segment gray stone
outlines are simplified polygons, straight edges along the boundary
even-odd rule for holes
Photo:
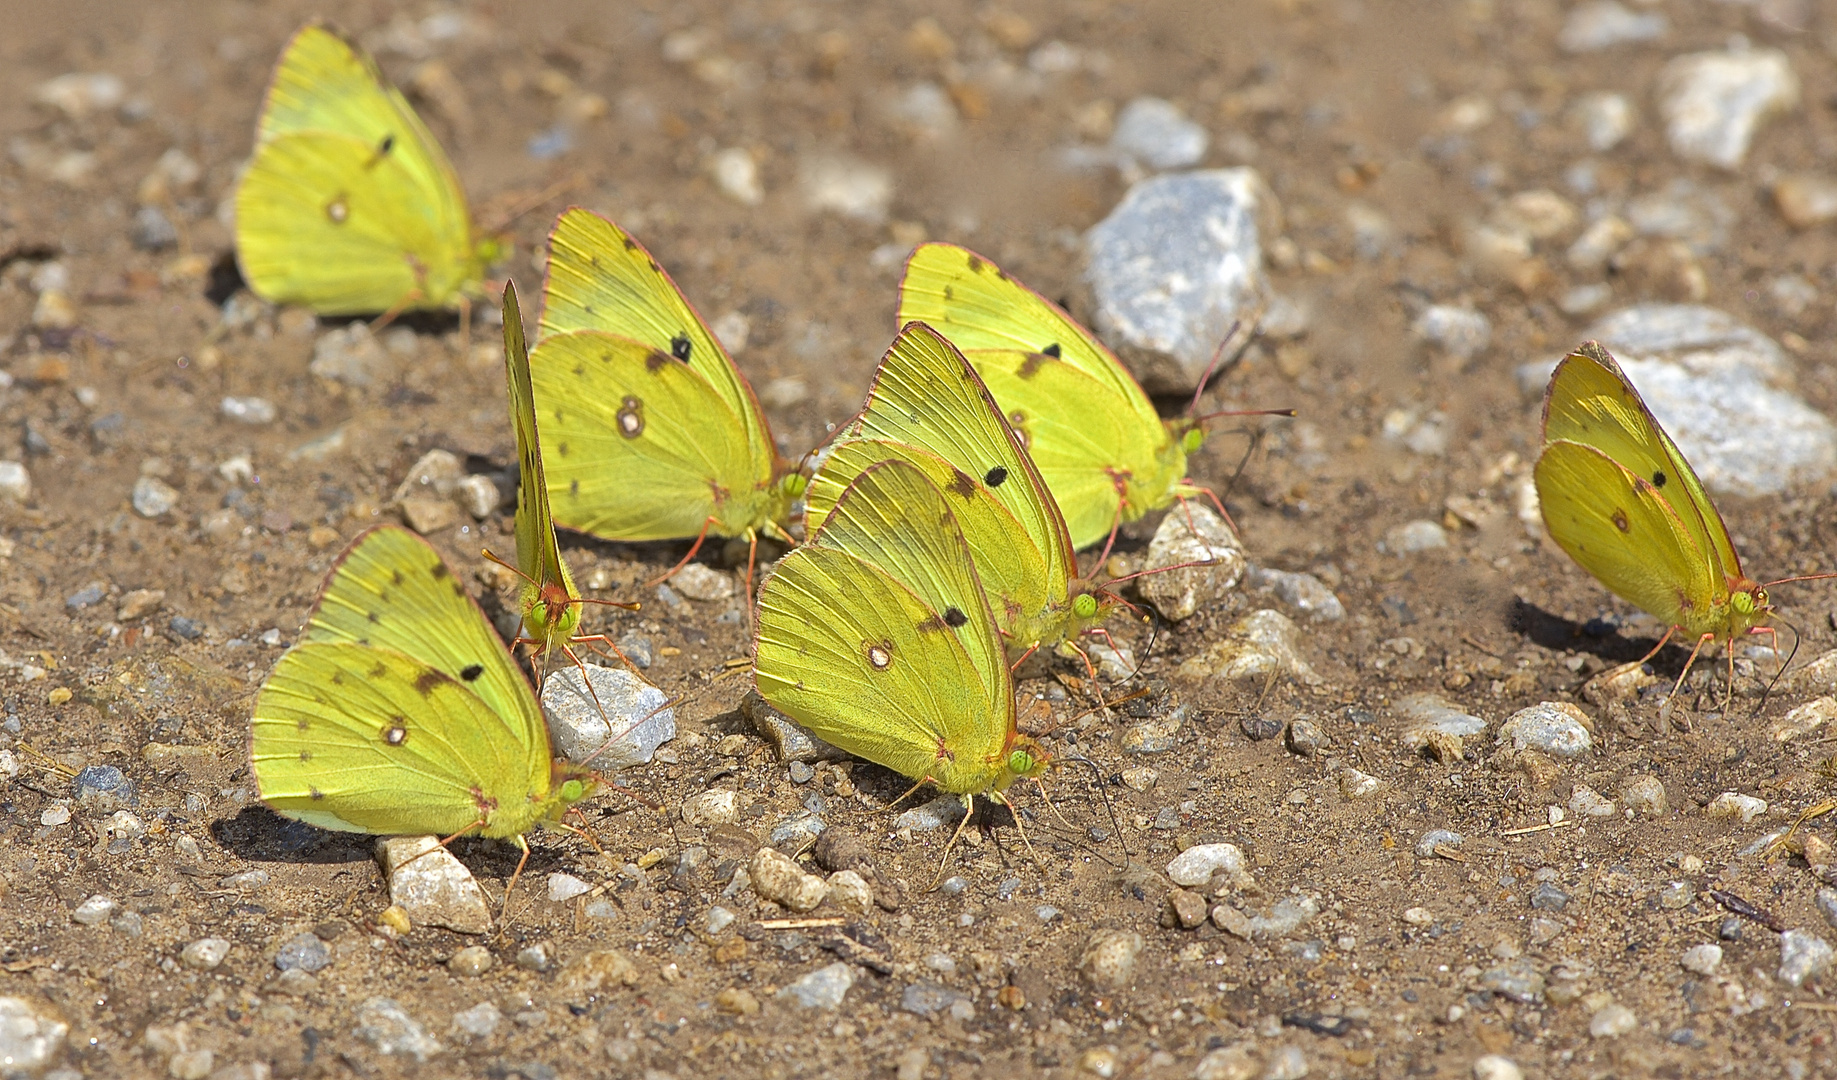
[[[1165,617],[1178,623],[1202,608],[1214,605],[1228,597],[1244,574],[1246,564],[1241,543],[1227,524],[1213,510],[1190,502],[1164,517],[1150,543],[1143,567],[1145,576],[1138,578],[1138,590]]]
[[[1614,816],[1617,812],[1615,804],[1590,787],[1583,785],[1575,785],[1567,804],[1570,815],[1579,818],[1597,817],[1601,818]]]
[[[1668,798],[1663,783],[1656,777],[1646,776],[1633,779],[1623,786],[1620,795],[1620,802],[1625,809],[1634,813],[1652,816],[1662,815],[1667,808]]]
[[[315,974],[330,964],[333,958],[328,945],[313,933],[306,931],[298,934],[282,944],[275,954],[273,961],[276,968],[283,971],[296,969]]]
[[[592,887],[574,875],[561,872],[553,872],[548,876],[547,883],[548,898],[552,902],[565,902],[579,896],[592,891]]]
[[[80,611],[95,605],[107,596],[107,586],[100,583],[91,583],[66,596],[64,603],[67,610]]]
[[[437,837],[388,837],[377,841],[376,852],[388,879],[391,902],[406,911],[413,925],[441,926],[465,934],[483,934],[490,928],[491,914],[481,888],[466,868],[446,849],[438,846]]]
[[[213,970],[221,964],[232,948],[232,943],[222,938],[207,937],[190,942],[180,951],[179,958],[181,964],[194,970],[205,971]]]
[[[968,1000],[967,995],[944,985],[926,981],[921,981],[907,986],[902,993],[900,1007],[905,1011],[922,1016],[929,1016],[948,1009],[955,1001]]]
[[[1768,115],[1796,107],[1800,94],[1800,82],[1786,54],[1774,49],[1739,48],[1724,52],[1703,52],[1674,57],[1659,73],[1657,95],[1672,150],[1681,158],[1733,170],[1741,165],[1757,128]]]
[[[1261,609],[1243,616],[1226,629],[1224,639],[1200,656],[1183,662],[1178,670],[1183,677],[1200,678],[1208,675],[1222,679],[1262,681],[1271,677],[1287,676],[1305,685],[1316,685],[1323,681],[1301,654],[1304,636],[1298,627],[1284,615],[1271,609]]]
[[[464,1043],[482,1042],[491,1038],[502,1024],[503,1016],[500,1010],[490,1002],[481,1002],[473,1007],[454,1013],[450,1027],[451,1036],[458,1041]]]
[[[1461,834],[1445,829],[1434,829],[1423,833],[1414,847],[1414,853],[1420,858],[1429,858],[1437,856],[1441,847],[1458,848],[1465,840]]]
[[[1783,933],[1780,938],[1781,956],[1778,977],[1795,988],[1822,976],[1831,968],[1833,960],[1833,945],[1807,930],[1793,929]]]
[[[353,1034],[384,1055],[410,1057],[420,1064],[443,1051],[443,1046],[433,1037],[394,1000],[386,997],[376,996],[365,1000],[357,1009]]]
[[[174,247],[178,244],[179,236],[177,229],[159,206],[145,205],[136,211],[130,231],[130,239],[135,248],[145,251],[160,251]]]
[[[780,990],[777,996],[808,1008],[834,1011],[840,1007],[855,978],[854,971],[847,963],[837,962],[802,976]]]
[[[1267,916],[1259,915],[1248,918],[1248,928],[1251,938],[1259,940],[1271,940],[1286,937],[1317,916],[1320,910],[1318,901],[1308,896],[1290,896],[1276,902]]]
[[[799,184],[807,207],[814,211],[831,213],[869,223],[877,223],[885,219],[893,193],[893,176],[888,170],[844,155],[824,153],[808,155],[799,162]]]
[[[1157,97],[1138,97],[1127,103],[1118,116],[1109,146],[1119,159],[1135,162],[1150,170],[1161,171],[1189,167],[1203,159],[1209,142],[1206,129],[1191,120],[1173,103]]]
[[[1629,1008],[1616,1003],[1609,1003],[1596,1011],[1590,1018],[1589,1029],[1592,1038],[1616,1038],[1634,1031],[1638,1025],[1637,1017]]]
[[[1543,702],[1512,714],[1501,726],[1498,733],[1499,742],[1509,743],[1514,750],[1530,749],[1560,757],[1577,757],[1592,750],[1592,736],[1586,722],[1586,714],[1572,704],[1564,702]]]
[[[541,696],[557,755],[604,772],[651,761],[658,747],[676,735],[675,710],[669,706],[668,695],[624,669],[587,664],[583,669],[570,664],[557,667],[544,678]]]
[[[1829,886],[1819,887],[1814,896],[1815,905],[1827,923],[1837,929],[1837,889]]]
[[[143,517],[151,519],[160,517],[172,511],[177,505],[180,495],[175,489],[155,476],[140,476],[134,484],[131,493],[131,504],[136,513]]]
[[[827,824],[821,816],[805,808],[796,812],[774,825],[768,837],[768,843],[775,847],[790,847],[801,848],[813,841],[826,830]]]
[[[931,831],[947,827],[953,827],[967,814],[964,805],[957,796],[945,794],[937,797],[926,803],[903,812],[895,819],[894,826],[895,830]]]
[[[1723,959],[1723,949],[1718,945],[1705,943],[1692,946],[1684,950],[1679,959],[1680,966],[1695,974],[1707,977],[1713,975],[1720,966]]]
[[[29,501],[32,491],[31,475],[22,462],[5,460],[0,462],[0,501],[9,501],[23,503]]]
[[[1244,586],[1249,589],[1273,594],[1278,600],[1316,621],[1340,621],[1346,616],[1345,608],[1333,591],[1316,576],[1306,573],[1247,566],[1243,580]]]
[[[1403,523],[1393,527],[1385,533],[1384,542],[1386,549],[1395,554],[1402,555],[1447,548],[1449,544],[1447,532],[1441,524],[1432,520],[1421,519]]]
[[[671,579],[671,584],[680,595],[690,600],[705,602],[731,599],[737,591],[732,575],[718,571],[699,563],[690,563],[677,572]]]
[[[1491,342],[1492,327],[1489,319],[1482,313],[1470,307],[1450,305],[1432,305],[1422,311],[1412,324],[1412,329],[1418,336],[1438,346],[1445,352],[1464,361],[1471,360],[1485,350]]]
[[[372,335],[369,324],[355,320],[345,326],[328,331],[315,342],[313,357],[308,366],[309,372],[316,377],[339,386],[360,389],[386,384],[394,377],[396,365],[391,353]]]
[[[93,926],[99,925],[109,920],[119,907],[115,900],[98,893],[89,897],[80,903],[72,912],[71,919],[80,925]]]
[[[1557,912],[1563,911],[1570,899],[1568,894],[1551,882],[1543,882],[1534,889],[1529,898],[1529,904],[1533,909]]]
[[[1254,325],[1267,300],[1258,219],[1274,219],[1279,212],[1273,195],[1255,171],[1242,168],[1156,176],[1133,185],[1120,204],[1086,234],[1090,281],[1097,299],[1099,328],[1115,340],[1172,357],[1175,362],[1141,374],[1151,390],[1190,391],[1204,375],[1216,351],[1236,324]]]
[[[73,792],[77,805],[84,810],[92,812],[109,812],[138,805],[137,787],[118,767],[110,765],[91,765],[82,769],[73,780]]]
[[[1491,992],[1525,1004],[1535,1004],[1543,1001],[1546,985],[1545,978],[1529,960],[1522,957],[1483,972],[1479,978],[1480,985]]]
[[[1640,43],[1656,40],[1667,32],[1669,25],[1667,18],[1659,12],[1635,13],[1614,0],[1590,0],[1571,9],[1558,36],[1558,44],[1565,52],[1580,53],[1596,51],[1627,43]]]
[[[753,890],[761,899],[771,901],[793,912],[807,912],[819,906],[827,896],[827,884],[823,878],[807,873],[790,858],[774,848],[762,846],[753,856],[747,867]]]
[[[1582,128],[1590,149],[1598,153],[1606,152],[1618,145],[1631,133],[1637,118],[1633,103],[1626,95],[1607,91],[1584,93],[1574,105],[1573,115]]]
[[[495,963],[495,957],[485,946],[473,945],[458,949],[448,960],[446,966],[453,974],[465,977],[476,977],[490,970]]]

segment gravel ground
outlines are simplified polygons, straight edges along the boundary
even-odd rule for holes
[[[1762,580],[1834,568],[1832,313],[1837,205],[1837,21],[1817,3],[1308,0],[675,5],[104,4],[15,9],[0,49],[0,638],[0,1056],[30,1076],[900,1076],[1302,1077],[1836,1076],[1830,966],[1837,897],[1824,818],[1772,851],[1765,842],[1833,792],[1837,603],[1827,582],[1775,590],[1796,659],[1763,702],[1781,654],[1746,645],[1731,709],[1707,664],[1661,716],[1686,652],[1669,648],[1645,675],[1593,678],[1646,653],[1662,629],[1613,598],[1545,539],[1526,500],[1543,372],[1586,335],[1615,342],[1712,486],[1749,573]],[[785,761],[744,712],[746,638],[733,551],[711,553],[675,600],[640,589],[686,548],[563,540],[578,579],[643,611],[593,610],[591,624],[652,658],[646,675],[678,700],[676,738],[587,806],[603,855],[567,833],[542,832],[506,922],[483,935],[394,922],[374,844],[283,821],[255,800],[245,743],[253,692],[302,622],[330,559],[366,525],[402,519],[397,488],[434,449],[509,493],[515,465],[495,329],[419,315],[382,330],[265,307],[238,289],[226,210],[273,60],[293,30],[317,13],[364,39],[447,145],[479,216],[516,240],[503,273],[535,297],[547,224],[569,203],[596,208],[640,236],[731,344],[793,457],[851,415],[891,334],[900,260],[923,238],[971,246],[1089,322],[1124,323],[1086,274],[1086,233],[1157,172],[1248,167],[1260,182],[1250,272],[1273,299],[1261,337],[1207,394],[1204,408],[1294,406],[1297,418],[1215,427],[1193,466],[1241,525],[1247,573],[1183,622],[1112,629],[1143,664],[1133,701],[1088,714],[1081,665],[1056,659],[1023,669],[1030,724],[1056,752],[1092,759],[1016,796],[1038,865],[1003,810],[978,817],[933,890],[946,835],[892,807],[906,781],[859,761]],[[505,511],[455,501],[419,524],[495,615],[507,596],[478,549],[513,545]],[[496,908],[518,856],[508,844],[453,844]],[[1123,530],[1121,558],[1143,562],[1159,515]],[[1143,372],[1179,371],[1135,348]]]

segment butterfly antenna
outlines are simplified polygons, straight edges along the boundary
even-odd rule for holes
[[[1131,857],[1126,839],[1115,812],[1113,804],[1104,788],[1104,780],[1101,768],[1089,758],[1081,756],[1065,756],[1055,760],[1063,762],[1074,762],[1088,767],[1092,772],[1097,792],[1106,809],[1107,814],[1112,823],[1112,829],[1122,848],[1125,858],[1125,866]]]
[[[690,549],[678,562],[662,575],[644,584],[645,589],[662,584],[679,572],[693,559],[708,536],[710,528],[717,522],[711,515],[703,521],[702,527]]]
[[[1795,657],[1802,640],[1801,634],[1795,625],[1784,619],[1777,620],[1793,631],[1794,643],[1786,659],[1764,687],[1760,702],[1750,714],[1750,718],[1758,714],[1764,707],[1772,692]],[[1770,627],[1765,628],[1756,628],[1757,632],[1763,629],[1773,633],[1775,639],[1774,650],[1777,655],[1777,631]]]
[[[1022,824],[1022,816],[1018,808],[1000,792],[991,792],[988,796],[990,801],[1007,807],[1016,825],[1017,830],[1030,857],[1039,871],[1045,875],[1046,866],[1031,843]]]
[[[586,175],[577,169],[569,175],[532,194],[523,197],[497,212],[498,220],[480,231],[488,233],[502,233],[517,219],[548,202],[586,184]]]
[[[1210,381],[1220,368],[1225,359],[1227,346],[1231,345],[1244,323],[1240,319],[1233,322],[1227,333],[1216,348],[1212,358],[1198,382],[1187,412],[1196,425],[1204,419],[1196,416],[1198,403]],[[1230,364],[1234,367],[1247,348],[1252,336],[1246,333],[1230,356]]]

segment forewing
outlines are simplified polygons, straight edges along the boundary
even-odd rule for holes
[[[777,458],[767,425],[752,392],[726,352],[670,276],[641,244],[608,219],[578,207],[562,213],[550,234],[548,270],[539,337],[575,330],[596,330],[631,339],[683,363],[700,374],[719,395],[744,431],[750,455],[769,464]]]
[[[1069,537],[1054,499],[975,371],[952,345],[928,325],[913,322],[902,330],[882,360],[863,411],[845,427],[840,440],[867,438],[906,443],[939,456],[963,472],[980,480],[1023,526],[1048,570],[1051,593],[1060,597],[1077,569]]]
[[[1653,483],[1705,556],[1714,560],[1718,581],[1741,574],[1740,562],[1717,510],[1693,469],[1660,425],[1614,358],[1596,342],[1587,342],[1558,364],[1545,394],[1544,435],[1545,443],[1566,440],[1593,447]]]
[[[934,327],[966,353],[997,349],[1024,355],[1057,353],[1067,364],[1087,374],[1112,397],[1105,407],[1132,412],[1134,423],[1160,425],[1159,417],[1140,386],[1115,356],[1063,310],[974,252],[948,243],[927,243],[917,247],[909,258],[900,288],[899,324],[920,320]]]
[[[1562,440],[1546,445],[1533,475],[1549,535],[1582,566],[1616,594],[1670,625],[1679,625],[1697,634],[1711,628],[1704,623],[1727,597],[1728,587],[1718,578],[1677,513],[1651,483],[1592,446]]]
[[[332,570],[302,637],[302,643],[353,643],[400,653],[464,685],[502,719],[505,730],[513,733],[516,745],[503,751],[547,763],[551,755],[547,729],[531,687],[480,610],[434,549],[418,536],[396,526],[378,526],[354,539]]]
[[[1017,614],[1035,614],[1048,605],[1048,574],[1037,548],[1018,519],[988,488],[938,455],[906,444],[879,440],[855,440],[838,444],[811,481],[806,493],[806,529],[813,534],[825,526],[831,510],[847,489],[870,468],[884,461],[899,460],[916,467],[937,490],[941,491],[972,554],[978,577],[991,602],[998,624],[1011,631]]]
[[[257,294],[275,303],[301,303],[322,314],[359,314],[383,311],[404,303],[414,307],[443,307],[472,273],[468,226],[445,211],[395,153],[381,151],[349,135],[314,131],[286,135],[259,145],[236,193],[237,252],[243,275]]]
[[[351,643],[307,642],[290,649],[275,666],[257,699],[252,725],[252,762],[260,796],[276,811],[324,828],[374,833],[452,835],[484,820],[481,798],[509,802],[547,794],[549,761],[523,742],[520,731],[459,680],[433,666],[394,650]]]
[[[1012,689],[969,556],[940,495],[918,491],[917,484],[896,480],[870,491],[857,485],[832,517],[833,537],[805,545],[782,560],[761,591],[754,679],[767,701],[827,741],[914,779],[930,776],[952,791],[986,790],[1013,725]],[[910,583],[895,580],[889,564],[915,575]]]
[[[294,36],[278,64],[265,101],[257,136],[258,145],[284,135],[310,131],[348,135],[373,150],[387,144],[413,178],[421,198],[413,210],[430,209],[443,219],[459,222],[458,242],[469,246],[470,222],[457,176],[437,141],[399,91],[384,78],[372,58],[336,32],[320,24],[310,24]]]
[[[544,336],[531,355],[532,384],[538,417],[547,437],[544,462],[553,514],[557,523],[609,539],[639,541],[697,537],[710,515],[716,518],[712,533],[734,537],[767,525],[772,466],[752,455],[744,427],[720,395],[699,372],[669,355],[633,340],[597,331],[572,331]]]
[[[506,364],[507,394],[519,461],[519,481],[515,521],[519,570],[538,585],[560,585],[571,599],[579,598],[556,542],[545,479],[527,346],[514,285],[507,283],[502,305]]]

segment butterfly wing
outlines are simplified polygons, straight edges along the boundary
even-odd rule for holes
[[[1060,309],[977,254],[951,244],[931,243],[919,246],[910,257],[900,289],[899,321],[926,321],[964,352],[1023,441],[1064,515],[1074,548],[1103,540],[1118,521],[1130,521],[1173,502],[1185,472],[1186,454],[1137,382],[1108,348]]]
[[[706,379],[740,424],[751,456],[769,472],[778,460],[769,429],[751,389],[726,352],[670,276],[642,245],[612,222],[583,208],[570,208],[560,216],[550,234],[548,272],[540,330],[541,337],[572,330],[596,330],[631,339],[683,363]]]
[[[915,322],[902,330],[882,360],[863,411],[844,428],[839,440],[874,439],[914,446],[940,457],[964,473],[981,481],[1022,525],[1046,568],[1049,595],[1062,599],[1077,570],[1075,555],[1055,501],[977,374],[952,344],[927,325]]]
[[[1023,525],[987,487],[935,454],[905,444],[876,440],[858,440],[837,445],[806,490],[806,528],[813,533],[826,525],[830,512],[850,484],[876,463],[899,459],[918,469],[943,494],[968,545],[981,582],[996,613],[998,624],[1012,631],[1021,615],[1041,611],[1048,603],[1046,566]]]
[[[526,631],[548,649],[570,638],[580,619],[579,595],[556,540],[542,461],[528,355],[520,309],[513,284],[507,283],[503,300],[507,393],[519,460],[519,480],[515,521],[518,567],[526,581],[522,605]],[[555,621],[550,619],[551,606],[544,601],[550,597],[563,603]]]
[[[1544,442],[1566,440],[1594,447],[1614,461],[1651,482],[1658,494],[1671,508],[1704,558],[1711,560],[1715,581],[1741,577],[1741,566],[1723,522],[1695,472],[1660,425],[1614,358],[1598,344],[1590,341],[1560,362],[1547,387],[1544,410]]]
[[[1581,565],[1616,594],[1670,625],[1679,625],[1694,634],[1724,631],[1729,590],[1695,540],[1687,524],[1656,486],[1595,447],[1568,441],[1549,442],[1533,471],[1545,524],[1552,538]]]
[[[531,687],[480,610],[434,549],[419,537],[397,526],[378,526],[357,537],[334,565],[302,637],[302,643],[353,643],[403,654],[469,688],[514,733],[514,751],[519,758],[540,761],[545,772],[551,755],[546,726]]]
[[[401,95],[381,79],[372,62],[325,28],[311,25],[296,36],[277,69],[259,129],[256,149],[236,195],[238,257],[246,280],[257,294],[276,303],[301,303],[323,314],[354,314],[408,307],[445,307],[457,293],[474,288],[484,271],[485,252],[476,245],[464,197],[448,160]]]
[[[557,523],[606,538],[629,541],[674,539],[698,535],[712,516],[711,533],[738,537],[767,526],[783,514],[770,463],[753,455],[745,427],[700,372],[669,355],[634,340],[597,331],[571,331],[544,336],[531,355],[532,388],[541,425],[548,434],[545,456],[548,490]]]
[[[969,553],[944,496],[917,470],[902,462],[885,462],[862,474],[838,503],[820,532],[780,562],[761,592],[755,657],[755,681],[767,701],[827,741],[914,779],[930,777],[943,791],[984,792],[997,783],[1002,755],[1015,730],[1013,692],[1003,652]]]
[[[453,835],[485,820],[492,810],[483,800],[495,800],[507,813],[487,835],[515,835],[534,823],[514,820],[517,810],[546,801],[550,785],[550,761],[529,745],[516,717],[505,718],[458,679],[435,666],[395,650],[347,642],[308,641],[285,653],[261,689],[252,724],[252,761],[260,796],[277,812],[326,829],[372,833]]]

